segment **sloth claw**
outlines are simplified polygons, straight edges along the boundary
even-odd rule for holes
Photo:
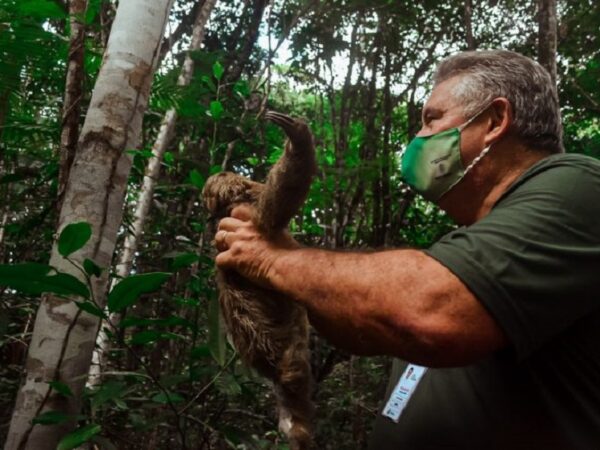
[[[266,112],[264,117],[282,128],[291,141],[299,141],[307,137],[312,139],[308,126],[302,121],[272,110]]]

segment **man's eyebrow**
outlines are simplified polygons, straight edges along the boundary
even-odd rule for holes
[[[427,116],[425,115],[434,114],[440,114],[444,111],[442,109],[434,107],[429,106],[425,106],[422,111],[422,118],[424,118]]]

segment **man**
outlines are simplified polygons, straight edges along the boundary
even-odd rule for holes
[[[600,163],[587,157],[562,153],[562,130],[557,98],[548,74],[537,62],[508,51],[462,52],[443,61],[436,70],[433,90],[423,110],[423,127],[402,158],[403,176],[416,190],[435,202],[463,227],[450,233],[426,251],[398,250],[363,254],[300,248],[285,234],[269,242],[252,226],[248,209],[240,208],[219,224],[217,265],[237,271],[257,283],[281,291],[307,307],[312,324],[333,343],[360,355],[388,354],[422,366],[418,383],[408,388],[401,386],[402,364],[395,364],[387,397],[403,389],[411,392],[406,406],[400,415],[378,416],[370,445],[374,449],[600,449]]]

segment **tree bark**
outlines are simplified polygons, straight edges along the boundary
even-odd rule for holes
[[[241,48],[233,54],[234,59],[230,66],[227,68],[226,79],[228,83],[233,83],[239,79],[245,66],[251,55],[255,44],[258,38],[260,25],[266,7],[270,0],[253,0],[253,11],[250,23],[246,34],[243,40]]]
[[[336,171],[341,175],[345,166],[344,155],[348,148],[348,129],[351,120],[356,92],[352,85],[352,77],[355,65],[358,58],[359,29],[363,19],[362,11],[357,17],[351,32],[349,47],[349,59],[343,86],[341,90],[339,111],[336,118],[335,107],[337,93],[333,86],[333,71],[329,90],[332,115],[332,124],[338,123],[338,128],[335,132],[335,159],[334,166]],[[335,181],[333,207],[331,225],[332,223],[330,248],[338,248],[343,246],[344,217],[348,194],[342,188],[341,177],[337,176]],[[354,192],[350,192],[349,196],[353,196]],[[364,65],[360,72],[364,71]]]
[[[71,31],[67,64],[67,69],[64,101],[62,115],[62,125],[60,147],[60,161],[58,185],[58,193],[57,210],[60,211],[70,170],[76,151],[79,132],[80,106],[82,94],[84,71],[84,41],[85,25],[83,21],[87,7],[87,0],[70,0],[69,4],[70,26]]]
[[[391,139],[393,122],[392,117],[393,111],[391,91],[391,86],[392,66],[391,57],[388,51],[386,55],[385,75],[384,98],[384,120],[383,143],[383,148],[381,172],[381,189],[382,201],[381,222],[382,226],[381,235],[381,245],[387,246],[391,244],[389,240],[391,223],[392,197],[392,191],[390,186],[391,146]]]
[[[381,247],[389,244],[388,238],[389,234],[391,206],[391,195],[389,175],[390,159],[390,145],[392,126],[392,112],[391,85],[392,65],[390,52],[386,51],[385,58],[383,104],[383,135],[382,150],[380,158],[378,176],[373,187],[374,217],[373,222],[375,237],[373,243],[375,247]]]
[[[0,92],[0,139],[2,136],[2,132],[4,128],[4,124],[8,113],[9,101],[10,93],[10,89],[4,87]],[[3,159],[3,155],[4,154],[0,153],[0,159],[4,160]],[[2,150],[0,147],[0,151]]]
[[[541,65],[548,71],[555,87],[557,82],[557,66],[556,62],[557,42],[557,4],[556,0],[539,0],[538,21],[538,58]]]
[[[475,40],[473,35],[472,24],[472,17],[473,5],[472,0],[465,0],[464,5],[464,16],[465,38],[466,43],[467,47],[467,50],[476,50],[476,45]]]
[[[59,219],[58,232],[71,223],[85,221],[91,224],[93,232],[92,237],[83,248],[69,257],[80,265],[86,257],[105,268],[110,266],[121,221],[125,188],[131,165],[131,156],[123,150],[137,147],[144,113],[147,103],[154,71],[172,0],[120,0],[100,72],[96,83],[71,170]],[[97,318],[79,310],[74,302],[47,295],[42,300],[37,313],[27,360],[25,380],[18,394],[5,449],[10,450],[19,449],[46,450],[54,449],[62,437],[74,427],[75,419],[56,425],[32,425],[31,420],[44,411],[54,410],[69,414],[79,414],[81,396],[90,364],[98,323]],[[49,263],[59,270],[83,279],[81,273],[60,255],[55,244]],[[103,305],[108,281],[107,269],[100,278],[93,278],[92,291],[97,302]],[[73,397],[64,397],[49,389],[49,381],[59,381],[67,384],[73,393]]]
[[[198,15],[200,9],[203,5],[205,0],[198,0],[186,15],[181,19],[176,28],[169,36],[164,38],[161,48],[161,52],[160,61],[163,61],[166,56],[172,49],[175,44],[185,35],[190,34],[193,30],[194,22]]]
[[[132,228],[132,233],[125,238],[124,245],[119,261],[116,267],[117,277],[126,277],[130,272],[135,253],[137,249],[152,202],[154,190],[159,176],[162,160],[173,135],[177,118],[176,110],[172,107],[163,117],[157,138],[152,148],[152,155],[148,161],[142,186],[136,206]],[[105,332],[99,331],[90,371],[89,385],[95,385],[100,382],[102,369],[105,363],[105,356],[111,346]],[[195,20],[189,52],[199,50],[203,42],[206,25],[217,0],[205,0]],[[194,68],[194,62],[189,53],[185,59],[177,82],[178,86],[186,86],[190,84]],[[114,326],[120,322],[121,316],[118,312],[110,315],[110,321]]]

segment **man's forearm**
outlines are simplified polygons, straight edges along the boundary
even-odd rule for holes
[[[311,249],[297,249],[284,233],[267,240],[248,219],[249,211],[233,210],[232,217],[221,220],[215,241],[220,252],[216,259],[217,266],[225,270],[234,270],[258,285],[279,290],[305,306],[314,326],[335,344],[358,354],[385,354],[397,356],[429,366],[447,366],[464,365],[507,345],[508,340],[491,315],[467,287],[447,268],[422,252],[414,250],[399,250],[369,253],[342,253]]]
[[[372,253],[346,253],[307,249],[299,249],[285,252],[275,260],[271,281],[275,289],[282,291],[305,306],[315,328],[335,344],[357,354],[390,354],[415,360],[424,355],[422,338],[416,332],[417,317],[424,304],[419,298],[419,288],[416,284],[415,275],[427,257],[423,253],[413,250],[401,250]]]

